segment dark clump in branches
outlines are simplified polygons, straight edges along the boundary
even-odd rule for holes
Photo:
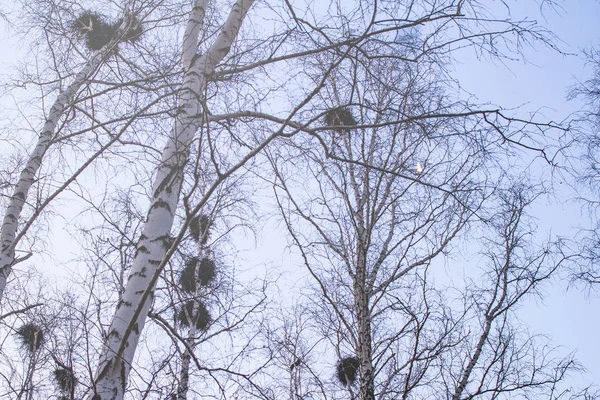
[[[198,266],[197,276],[199,284],[203,286],[207,285],[214,279],[215,275],[215,265],[214,261],[210,259],[205,257],[200,262]]]
[[[42,328],[37,325],[33,323],[27,323],[20,327],[16,332],[20,339],[23,347],[32,353],[40,348],[43,344],[45,340],[44,335]]]
[[[60,367],[54,370],[54,378],[59,388],[63,392],[68,393],[72,393],[77,382],[74,374],[72,369]]]
[[[200,302],[189,301],[184,305],[186,306],[181,308],[177,315],[177,318],[182,326],[189,327],[193,323],[197,329],[202,330],[206,330],[210,321],[210,315],[204,303]],[[196,311],[194,314],[194,309],[196,306]]]
[[[196,267],[199,262],[199,260],[196,256],[187,261],[185,267],[182,272],[179,280],[181,289],[186,292],[192,293],[196,291]]]
[[[342,359],[338,362],[337,369],[337,376],[339,381],[345,386],[354,383],[356,379],[356,375],[359,367],[359,362],[358,358],[354,357],[347,357]]]
[[[73,28],[81,37],[85,37],[87,47],[91,50],[99,50],[111,41],[119,27],[123,23],[123,18],[113,24],[109,23],[105,18],[96,13],[89,11],[84,11],[73,23]],[[124,33],[123,40],[134,42],[139,39],[143,31],[141,25],[135,18],[129,29]]]
[[[96,27],[104,23],[99,15],[92,12],[86,11],[81,14],[72,24],[73,29],[80,35],[86,35],[90,32]]]
[[[194,257],[187,261],[186,265],[181,274],[180,279],[180,283],[181,287],[185,292],[192,293],[196,291],[197,285],[206,286],[215,278],[215,265],[214,261],[206,257],[201,259]]]
[[[302,361],[302,359],[300,358],[296,358],[296,360],[291,364],[290,365],[289,370],[292,371],[297,367],[301,365]]]
[[[90,50],[98,50],[108,44],[114,35],[115,31],[113,26],[107,25],[102,24],[91,31],[87,34],[87,38],[86,42],[87,46]]]
[[[208,216],[204,215],[200,215],[191,219],[189,226],[190,233],[195,240],[200,244],[205,245],[209,237],[209,231],[212,225],[213,221]]]
[[[73,25],[78,33],[86,38],[86,45],[91,50],[98,50],[110,42],[114,35],[118,25],[112,25],[106,21],[103,17],[95,13],[89,11],[85,11],[76,19]]]
[[[350,111],[344,108],[335,108],[326,112],[324,117],[324,121],[325,125],[329,127],[335,131],[341,134],[349,130],[349,127],[355,126],[357,123],[355,119]]]

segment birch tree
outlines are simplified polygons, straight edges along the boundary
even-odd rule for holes
[[[479,326],[471,332],[479,332],[465,339],[464,345],[457,346],[458,352],[453,355],[455,370],[449,372],[450,379],[446,380],[446,387],[452,399],[471,398],[491,393],[508,393],[518,390],[526,395],[530,393],[560,397],[566,395],[560,388],[560,383],[569,372],[577,371],[580,367],[572,357],[561,358],[554,354],[551,345],[541,337],[530,336],[519,331],[514,312],[526,298],[539,292],[541,286],[552,277],[565,261],[555,244],[549,243],[539,246],[532,243],[534,229],[528,211],[537,196],[534,189],[521,183],[517,183],[500,192],[498,210],[489,220],[490,233],[483,236],[484,272],[483,284],[473,282],[467,286],[469,301],[477,311],[474,315]],[[584,392],[573,397],[587,398]]]
[[[80,177],[85,170],[97,159],[105,154],[109,148],[120,140],[124,132],[123,121],[127,125],[131,124],[131,114],[120,115],[116,120],[99,121],[93,117],[93,111],[79,113],[76,118],[77,109],[93,101],[94,93],[88,96],[83,93],[90,90],[91,82],[107,59],[115,52],[119,44],[133,27],[135,19],[130,6],[126,5],[121,23],[107,43],[84,60],[78,59],[74,61],[67,56],[58,54],[65,45],[57,40],[54,44],[55,48],[49,48],[51,72],[56,75],[56,81],[51,84],[50,92],[57,92],[56,97],[43,119],[43,124],[36,141],[14,184],[6,185],[5,190],[11,190],[11,194],[7,197],[0,234],[0,302],[4,295],[8,279],[14,265],[30,257],[33,253],[25,249],[19,251],[18,247],[36,220],[55,198]],[[87,158],[72,165],[69,172],[57,182],[52,183],[53,189],[43,196],[32,200],[30,193],[31,187],[38,189],[43,186],[39,183],[39,173],[46,156],[51,148],[57,148],[91,132],[116,123],[121,123],[107,140],[89,149]],[[53,34],[52,29],[56,27],[55,14],[61,10],[51,3],[49,15],[44,15],[41,10],[32,16],[49,20],[45,33],[49,37]],[[42,77],[30,78],[27,70],[20,84],[39,86],[43,96],[41,100],[45,102],[49,96],[45,93],[48,84]],[[28,203],[32,205],[24,216],[24,209]],[[79,68],[77,73],[68,69],[72,66]],[[135,115],[139,118],[142,111],[136,109]],[[87,124],[81,122],[82,113],[85,119]],[[42,7],[48,4],[35,3]],[[17,257],[18,251],[23,255]]]
[[[386,125],[382,110],[372,113],[357,106],[356,122],[346,122],[344,132],[334,129],[320,138],[320,143],[331,143],[325,159],[317,146],[299,145],[294,157],[279,153],[272,158],[278,172],[274,187],[279,200],[281,215],[313,281],[306,312],[313,321],[298,334],[301,345],[284,342],[290,367],[292,399],[327,391],[335,398],[370,399],[446,398],[457,399],[511,395],[561,397],[560,383],[580,366],[570,357],[559,357],[543,338],[529,337],[518,330],[515,312],[520,303],[554,275],[565,260],[553,244],[537,246],[530,242],[532,234],[526,211],[537,195],[521,185],[499,191],[501,181],[485,186],[493,177],[479,178],[477,172],[488,160],[477,157],[478,150],[470,151],[468,130],[459,135],[467,141],[444,141],[445,129],[456,133],[458,116],[431,123],[435,131],[409,122]],[[465,227],[475,232],[479,219],[486,220],[483,249],[489,267],[469,261],[469,269],[482,268],[484,277],[463,286],[438,287],[434,282],[436,261],[450,252]],[[415,87],[388,77],[393,83],[382,90],[369,80],[354,82],[356,103],[402,105],[397,108],[414,112],[418,108],[409,106]],[[285,159],[305,160],[310,179],[286,175]],[[489,153],[495,150],[490,131],[481,130]],[[337,371],[338,389],[332,389],[323,365],[329,366],[329,377]],[[462,182],[456,191],[445,190],[445,179]],[[299,348],[313,349],[302,354],[298,366],[292,361]],[[401,101],[389,101],[393,88],[397,88]],[[424,110],[423,119],[434,119],[432,110]],[[314,187],[307,195],[298,188]],[[325,360],[318,356],[325,353],[332,358]],[[362,76],[357,73],[340,76]]]
[[[325,351],[321,341],[330,341],[329,354],[336,356],[339,384],[349,393],[337,395],[364,400],[392,398],[424,398],[441,396],[454,399],[471,398],[492,393],[497,397],[516,391],[553,394],[555,387],[576,364],[570,358],[550,360],[551,351],[531,338],[518,338],[508,316],[520,300],[554,273],[563,260],[550,260],[548,247],[529,255],[526,240],[530,232],[522,226],[526,207],[532,202],[526,189],[509,190],[498,197],[496,193],[509,172],[501,166],[509,163],[514,150],[533,150],[533,156],[549,157],[543,148],[534,149],[520,141],[505,140],[505,134],[518,123],[522,132],[551,128],[548,124],[514,120],[498,110],[478,108],[458,101],[452,103],[435,64],[412,65],[400,59],[372,60],[353,53],[332,75],[328,90],[322,92],[318,118],[325,125],[308,140],[292,140],[289,147],[270,152],[276,178],[273,185],[282,218],[314,284],[310,301],[311,316],[318,321],[306,332],[304,347]],[[429,282],[433,262],[449,252],[465,228],[473,229],[479,221],[488,221],[489,207],[499,207],[492,226],[500,239],[488,254],[497,272],[489,287],[464,287],[465,302],[457,307]],[[299,391],[298,374],[324,376],[313,355],[313,366],[304,361],[290,369],[293,399],[322,391],[328,384],[323,378]],[[482,317],[483,331],[473,349],[463,350],[463,344],[477,339],[472,323]],[[493,293],[486,306],[481,293]],[[295,171],[299,166],[309,172],[303,176]],[[513,359],[527,360],[517,366]]]
[[[397,277],[407,276],[439,254],[477,211],[491,189],[485,180],[495,171],[483,172],[482,163],[493,160],[489,148],[501,154],[504,143],[527,148],[546,158],[552,158],[546,142],[530,140],[527,121],[509,118],[498,108],[476,108],[466,101],[446,102],[446,93],[436,91],[433,81],[445,82],[450,78],[446,66],[456,45],[495,55],[513,55],[511,44],[524,41],[548,44],[546,32],[531,21],[514,21],[509,17],[481,18],[482,9],[477,1],[410,2],[346,2],[308,5],[294,2],[212,1],[138,1],[124,16],[134,14],[144,30],[140,43],[109,50],[117,42],[116,36],[94,53],[79,52],[80,58],[106,56],[106,76],[89,75],[83,82],[107,97],[87,96],[76,113],[94,120],[95,134],[117,144],[106,153],[107,169],[127,184],[134,180],[140,204],[148,203],[140,236],[133,240],[136,251],[129,265],[114,265],[116,309],[103,332],[101,348],[90,344],[90,353],[100,353],[97,367],[87,383],[89,399],[119,399],[136,394],[127,391],[131,372],[149,359],[136,360],[148,315],[158,322],[160,315],[150,315],[157,284],[187,234],[190,222],[207,208],[218,192],[235,180],[248,182],[248,195],[256,182],[248,176],[266,178],[264,151],[274,148],[283,150],[280,157],[300,156],[291,169],[302,175],[308,167],[336,192],[338,178],[353,188],[352,199],[346,203],[355,212],[343,222],[350,233],[354,222],[361,230],[347,249],[361,250],[344,260],[350,268],[366,265],[371,253],[361,247],[373,240],[378,252],[390,257],[398,255],[401,262],[382,265],[388,277],[363,269],[356,276],[356,308],[366,313],[374,286],[381,285],[377,294],[386,299]],[[376,363],[368,336],[370,317],[363,313],[360,324],[362,395],[372,398]],[[262,367],[254,367],[232,373],[249,384],[239,395],[268,398],[270,393],[253,380]],[[72,187],[80,201],[94,204],[94,183],[82,181]],[[409,206],[400,219],[394,217],[396,189],[405,194]],[[277,187],[285,193],[292,182],[280,171]],[[377,190],[375,215],[368,215],[370,190]],[[369,236],[370,223],[379,223],[379,218],[386,221],[377,236]],[[348,123],[331,109],[346,110],[356,119]],[[119,185],[104,175],[104,191],[114,191]],[[190,351],[190,361],[200,370],[202,357]],[[123,38],[133,20],[123,16]],[[231,394],[215,380],[223,398]],[[127,89],[126,101],[119,102],[122,87]],[[353,75],[359,77],[365,86],[354,85]],[[545,131],[555,126],[539,124],[535,127]],[[173,336],[188,351],[182,337]],[[65,55],[78,50],[67,46]],[[87,354],[91,365],[96,354]],[[338,78],[348,72],[346,82]]]
[[[351,74],[357,81],[335,82],[331,113],[343,114],[338,110],[345,110],[344,128],[325,131],[321,140],[327,147],[328,156],[323,157],[307,144],[301,146],[295,160],[304,156],[314,181],[303,182],[302,186],[317,186],[305,198],[296,194],[291,177],[279,175],[275,187],[285,195],[280,201],[282,213],[294,242],[302,254],[307,268],[322,289],[320,298],[333,309],[324,325],[344,330],[340,337],[347,337],[359,363],[360,376],[357,399],[375,399],[375,354],[385,358],[378,347],[388,341],[384,338],[374,339],[372,330],[381,325],[378,318],[387,319],[399,305],[388,304],[403,279],[419,266],[425,266],[444,249],[477,210],[487,190],[476,184],[464,184],[460,193],[443,189],[454,179],[464,182],[475,181],[470,177],[482,161],[460,140],[444,141],[444,129],[453,130],[466,122],[442,121],[434,117],[438,100],[432,86],[428,91],[426,77],[408,68],[399,73],[390,66],[386,69],[393,77],[385,82],[379,73],[372,81],[369,73],[383,66],[368,62],[364,70],[356,64]],[[287,216],[289,207],[302,220],[310,225],[316,236],[309,235]],[[421,126],[411,126],[411,118],[425,120]],[[351,125],[383,126],[381,128],[355,128]],[[345,91],[354,84],[357,89],[353,94]],[[452,157],[453,162],[445,161],[444,157]],[[350,293],[339,293],[345,287]],[[459,176],[463,170],[468,176]]]
[[[198,37],[206,13],[207,1],[198,0],[193,5],[184,34],[181,59],[184,70],[183,82],[178,99],[178,114],[175,119],[171,137],[165,148],[154,185],[152,202],[140,240],[137,245],[137,253],[133,261],[128,281],[112,322],[102,354],[94,384],[94,395],[90,398],[103,399],[119,399],[123,397],[140,333],[143,328],[150,308],[152,292],[158,278],[166,252],[165,239],[169,237],[179,199],[182,180],[182,172],[186,162],[190,144],[199,127],[203,94],[206,89],[208,77],[229,51],[247,13],[253,2],[249,0],[241,0],[234,5],[221,31],[208,51],[197,58]]]

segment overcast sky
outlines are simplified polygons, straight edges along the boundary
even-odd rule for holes
[[[545,117],[560,121],[579,110],[582,105],[576,101],[569,102],[565,100],[568,87],[590,76],[591,71],[580,54],[562,55],[551,49],[536,46],[535,50],[526,50],[527,64],[522,61],[508,62],[504,65],[497,61],[473,60],[472,55],[465,54],[461,64],[456,66],[456,76],[464,89],[474,94],[482,101],[488,101],[509,108],[521,106],[523,111],[541,111]],[[557,282],[547,289],[543,301],[531,301],[522,311],[522,317],[528,324],[533,332],[550,336],[555,344],[564,346],[564,351],[575,351],[577,357],[589,371],[585,376],[572,378],[582,384],[593,382],[600,383],[600,345],[598,340],[600,300],[596,296],[586,296],[579,287],[567,290],[565,282]],[[539,8],[534,5],[527,8],[523,7],[523,2],[509,2],[513,16],[527,16],[546,26],[558,36],[560,49],[569,53],[576,53],[583,49],[600,45],[600,2],[591,0],[570,0],[558,2],[562,9],[544,8],[544,16],[539,16]],[[576,224],[587,224],[587,218],[580,205],[569,201],[572,193],[565,191],[561,199],[541,199],[534,213],[538,218],[539,231],[566,236],[576,233]]]
[[[551,49],[536,46],[535,50],[526,50],[527,61],[507,61],[504,65],[497,61],[477,60],[471,52],[463,52],[455,69],[455,76],[467,92],[474,94],[481,102],[490,102],[507,108],[522,107],[523,112],[541,110],[546,118],[562,120],[581,106],[577,101],[567,103],[565,99],[568,87],[576,82],[576,78],[585,79],[591,72],[577,52],[593,45],[600,45],[600,3],[592,0],[570,0],[561,2],[562,9],[544,8],[544,16],[539,15],[539,6],[523,7],[524,1],[510,2],[513,16],[531,17],[552,30],[559,38],[559,48],[572,55],[562,55]],[[555,344],[563,346],[565,352],[575,351],[577,357],[590,372],[585,376],[573,378],[580,383],[600,382],[600,347],[598,343],[600,299],[596,296],[588,296],[576,288],[567,289],[565,282],[557,282],[546,291],[544,301],[532,301],[522,309],[522,316],[533,332],[549,335]],[[565,191],[562,199],[541,199],[535,212],[541,231],[550,231],[555,235],[573,235],[577,226],[577,221],[585,225],[585,215],[578,204],[568,201],[570,193]],[[0,21],[0,75],[9,74],[12,63],[24,57],[20,47],[10,36],[5,21]],[[1,104],[8,99],[3,98]]]

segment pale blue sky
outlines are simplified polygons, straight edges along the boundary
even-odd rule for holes
[[[565,102],[568,87],[576,83],[576,79],[583,80],[591,74],[591,70],[580,55],[562,55],[550,49],[537,46],[525,51],[528,63],[520,61],[501,63],[484,60],[474,61],[465,55],[464,60],[456,68],[456,76],[464,89],[474,94],[482,101],[488,101],[506,108],[521,106],[522,112],[540,110],[547,118],[559,121],[580,109],[582,105],[579,101]],[[577,357],[589,371],[584,377],[573,377],[572,381],[583,385],[594,381],[600,384],[600,345],[598,341],[600,300],[597,295],[588,297],[577,288],[566,289],[566,282],[557,282],[546,290],[544,300],[530,302],[521,312],[522,317],[529,325],[532,332],[549,335],[555,344],[564,346],[564,352],[575,351]],[[555,11],[545,8],[544,17],[539,16],[539,7],[534,6],[524,7],[523,2],[511,1],[513,16],[526,16],[537,20],[555,33],[562,42],[558,42],[560,49],[570,53],[577,53],[582,49],[600,45],[600,2],[592,0],[568,0],[559,2],[560,7]],[[534,213],[538,219],[539,231],[568,236],[575,232],[577,224],[586,224],[588,220],[580,205],[568,201],[572,193],[565,191],[562,198],[552,200],[542,199]]]
[[[463,52],[454,74],[465,90],[475,95],[482,102],[490,102],[508,108],[520,106],[524,112],[542,109],[546,118],[561,120],[579,108],[581,104],[575,101],[569,103],[565,101],[567,88],[574,83],[576,78],[585,79],[590,73],[581,57],[574,55],[562,55],[550,49],[538,47],[525,50],[528,62],[513,61],[503,64],[497,61],[475,60],[469,52]],[[550,336],[556,345],[564,346],[565,352],[576,351],[577,357],[590,372],[584,377],[574,377],[573,381],[583,384],[595,381],[600,382],[600,347],[598,343],[600,299],[596,296],[588,297],[576,289],[566,290],[566,283],[557,282],[547,289],[544,300],[532,302],[522,309],[521,315],[529,324],[532,331]],[[552,30],[564,42],[558,45],[565,52],[576,53],[581,49],[600,44],[600,2],[591,0],[571,0],[559,2],[562,9],[554,10],[546,8],[544,17],[540,16],[538,6],[523,7],[523,1],[509,1],[514,16],[529,16]],[[572,194],[565,192],[562,200],[541,200],[535,212],[539,220],[540,232],[549,230],[556,235],[569,235],[573,233],[579,220],[584,223],[586,219],[578,204],[565,201]],[[9,73],[8,65],[27,55],[19,53],[19,48],[8,36],[4,21],[0,21],[0,75]]]

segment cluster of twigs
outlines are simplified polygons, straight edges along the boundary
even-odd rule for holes
[[[181,290],[190,294],[195,294],[200,287],[207,287],[213,282],[216,272],[215,262],[209,257],[192,257],[188,259],[181,273],[179,281]],[[205,304],[201,300],[195,299],[186,302],[179,310],[176,315],[176,318],[182,326],[189,327],[193,325],[200,330],[206,330],[211,320],[210,314]],[[210,229],[214,223],[209,216],[202,214],[191,219],[189,225],[190,234],[193,239],[200,248],[205,247],[210,235]]]
[[[73,23],[73,28],[81,37],[85,38],[86,47],[91,50],[99,50],[112,40],[116,32],[124,20],[120,19],[113,23],[108,22],[106,18],[92,11],[84,11]],[[135,42],[140,38],[143,32],[141,24],[136,20],[133,21],[132,28],[125,31],[122,40],[130,42]]]

